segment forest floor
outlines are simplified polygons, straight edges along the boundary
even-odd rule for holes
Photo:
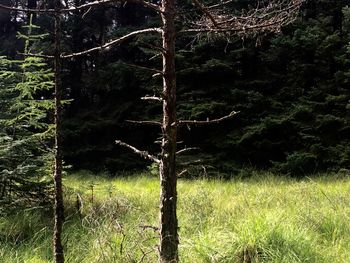
[[[245,262],[304,263],[350,263],[350,178],[345,175],[316,176],[300,180],[263,173],[256,173],[247,179],[237,179],[228,181],[199,179],[195,180],[180,180],[178,187],[179,198],[178,211],[180,239],[180,262],[189,263],[214,262],[241,263]],[[65,178],[66,221],[64,225],[64,241],[66,249],[66,261],[74,263],[135,262],[157,262],[157,241],[159,186],[157,178],[144,175],[111,178],[91,175],[82,172]],[[33,263],[51,262],[51,230],[52,220],[49,212],[37,208],[18,212],[17,214],[0,218],[0,263],[20,262]],[[77,208],[77,203],[81,204],[81,214]]]

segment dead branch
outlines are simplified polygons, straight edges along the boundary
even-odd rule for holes
[[[217,28],[218,27],[218,23],[216,21],[214,17],[210,11],[208,11],[208,8],[203,5],[199,0],[192,0],[196,7],[198,7],[209,19],[214,26],[215,27]]]
[[[99,0],[86,4],[74,7],[67,8],[63,8],[59,10],[60,13],[63,13],[87,9],[105,4],[116,2],[115,0]],[[0,9],[2,9],[12,11],[22,12],[39,13],[56,13],[57,11],[58,10],[52,9],[33,9],[25,8],[13,7],[0,4]]]
[[[236,112],[234,111],[230,113],[230,114],[220,118],[211,120],[208,119],[204,121],[192,120],[180,120],[176,123],[178,124],[172,124],[175,125],[181,126],[184,125],[189,125],[187,126],[194,125],[204,125],[213,124],[217,124],[221,122],[232,118],[237,114],[240,112]]]
[[[132,124],[141,125],[146,125],[159,126],[159,128],[162,124],[160,122],[154,121],[143,121],[131,120],[127,120],[125,121]]]
[[[154,78],[159,76],[163,76],[163,73],[156,73],[151,76]]]
[[[162,29],[160,28],[146,28],[148,29],[143,29],[134,31],[123,36],[113,40],[101,46],[96,47],[83,51],[67,55],[63,55],[60,57],[65,58],[71,58],[79,56],[88,54],[92,52],[99,51],[101,51],[112,46],[120,43],[130,38],[141,34],[148,33],[162,33]]]
[[[189,148],[185,148],[180,150],[176,152],[176,155],[180,155],[186,153],[190,151],[198,150],[201,148],[195,147],[187,147]]]
[[[73,58],[79,56],[85,55],[90,53],[98,51],[102,51],[105,49],[109,48],[114,45],[116,45],[124,41],[137,35],[143,34],[146,33],[160,33],[163,31],[159,28],[146,28],[148,29],[137,30],[118,38],[110,41],[101,46],[95,47],[90,49],[75,53],[64,55],[63,53],[61,56],[62,59]],[[36,54],[30,53],[26,53],[28,54],[23,54],[23,55],[31,57],[37,57],[49,59],[53,59],[55,57],[52,55]],[[129,66],[136,67],[145,70],[156,72],[156,74],[163,74],[163,72],[159,70],[131,64],[123,63]]]
[[[272,22],[272,23],[257,25],[244,27],[236,28],[206,28],[188,29],[180,31],[179,33],[231,33],[242,34],[244,35],[250,33],[265,31],[272,31],[272,29],[277,28],[279,29],[275,31],[279,31],[280,27],[280,22]]]
[[[255,8],[239,16],[231,14],[223,8],[219,8],[223,5],[214,5],[205,9],[205,14],[199,19],[192,24],[192,28],[183,30],[180,33],[203,33],[207,32],[220,33],[233,33],[244,34],[260,32],[276,32],[280,31],[281,27],[294,21],[302,4],[306,0],[274,0],[269,2],[264,6]],[[215,21],[217,26],[212,28],[213,18]],[[209,12],[211,17],[207,16]]]
[[[138,150],[138,149],[130,145],[119,140],[117,140],[114,142],[118,145],[122,146],[131,150],[135,153],[139,155],[145,159],[146,159],[150,160],[159,164],[161,161],[159,159],[145,151]]]
[[[177,177],[180,177],[189,171],[186,169],[182,170],[179,174],[178,172]]]
[[[141,97],[141,100],[153,100],[162,102],[164,100],[160,97],[152,96],[145,95],[147,96]]]
[[[96,1],[78,6],[75,7],[63,8],[59,10],[59,13],[66,13],[76,11],[98,7],[99,7],[104,4],[120,3],[124,3],[124,2],[140,4],[144,6],[152,9],[158,12],[162,12],[159,6],[150,2],[142,0],[96,0]],[[33,9],[23,8],[8,6],[1,4],[0,5],[0,9],[12,11],[31,13],[48,13],[48,14],[52,13],[57,13],[58,11],[54,9]]]

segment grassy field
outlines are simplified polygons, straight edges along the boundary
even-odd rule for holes
[[[343,263],[350,262],[350,179],[345,176],[321,176],[299,180],[256,173],[248,179],[227,181],[213,180],[180,180],[178,188],[179,196],[178,214],[180,229],[180,262],[197,263],[203,262],[252,263],[256,262],[291,263]],[[67,262],[84,263],[123,262],[157,262],[157,230],[159,187],[157,179],[146,175],[132,176],[115,179],[102,178],[81,173],[65,177],[66,222],[64,226],[64,238]],[[51,230],[52,220],[49,213],[38,208],[25,211],[0,219],[0,263],[29,262],[34,263],[51,262]],[[82,212],[78,214],[76,206],[77,199],[82,201]]]

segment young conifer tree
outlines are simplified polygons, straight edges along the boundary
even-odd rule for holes
[[[30,18],[29,24],[24,26],[25,34],[18,33],[18,38],[25,40],[24,51],[24,58],[20,60],[12,60],[0,56],[0,105],[1,109],[0,116],[0,203],[2,208],[15,208],[19,206],[29,206],[46,204],[50,200],[51,190],[48,170],[52,161],[52,153],[48,150],[52,139],[53,126],[50,122],[49,112],[53,109],[53,103],[51,97],[53,86],[53,74],[42,58],[26,56],[45,35],[34,33],[40,29],[32,23],[32,18]]]

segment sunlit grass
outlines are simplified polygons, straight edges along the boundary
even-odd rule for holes
[[[178,213],[180,230],[180,262],[214,262],[241,263],[246,262],[301,263],[350,263],[350,179],[345,175],[325,175],[299,180],[263,173],[254,173],[248,179],[227,181],[217,180],[180,180],[178,187],[179,198]],[[84,262],[88,263],[101,262],[157,262],[157,251],[158,235],[156,229],[158,221],[159,184],[157,179],[146,174],[135,176],[125,176],[113,179],[103,176],[95,176],[86,172],[82,172],[68,177],[64,180],[65,187],[66,219],[64,237],[67,262]],[[51,218],[48,212],[33,209],[0,219],[0,262],[51,262]],[[77,213],[76,200],[81,200],[81,214]]]

